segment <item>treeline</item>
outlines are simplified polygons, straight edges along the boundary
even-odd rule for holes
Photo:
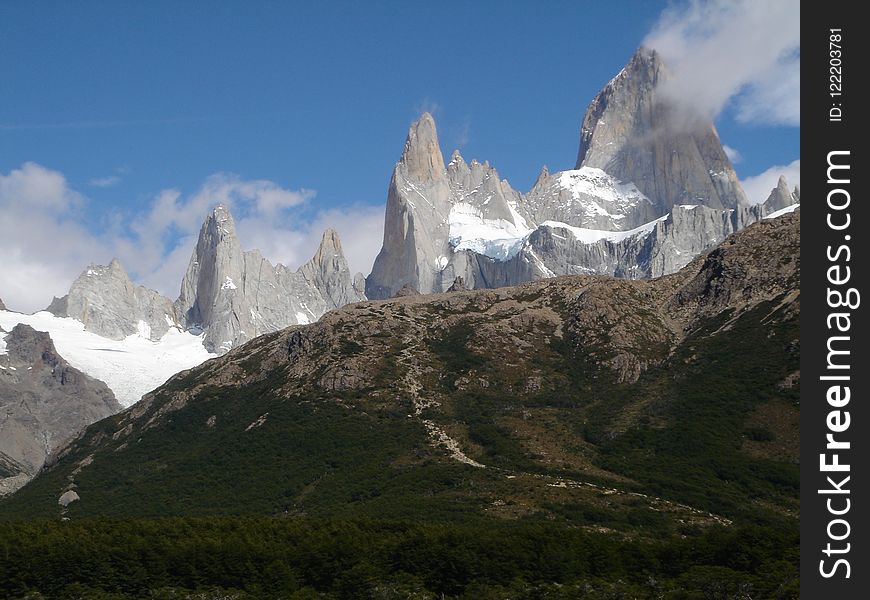
[[[690,538],[676,538],[649,543],[540,522],[475,521],[445,524],[374,521],[219,517],[204,519],[114,520],[0,523],[0,594],[7,598],[326,598],[344,599],[455,598],[473,599],[664,598],[671,599],[798,598],[798,529],[751,526],[709,529]]]

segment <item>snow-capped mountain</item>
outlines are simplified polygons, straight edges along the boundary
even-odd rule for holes
[[[314,257],[295,272],[268,262],[257,250],[242,251],[231,214],[225,206],[218,205],[205,220],[176,302],[132,282],[119,261],[113,259],[109,265],[89,265],[74,282],[67,296],[54,299],[46,310],[29,316],[7,310],[0,304],[0,353],[4,343],[2,339],[19,323],[49,334],[61,355],[75,368],[107,384],[122,406],[128,406],[178,372],[197,365],[259,335],[293,325],[314,322],[327,311],[364,298],[362,276],[351,276],[336,231],[327,230]]]
[[[19,324],[27,325],[40,332],[47,332],[57,351],[71,366],[88,375],[105,383],[112,391],[120,404],[125,407],[135,403],[145,393],[160,385],[177,372],[193,367],[216,355],[204,349],[202,336],[173,327],[157,340],[152,340],[146,327],[121,339],[111,339],[87,330],[85,323],[70,317],[60,317],[44,311],[29,315],[8,311],[0,310],[0,354],[4,354],[5,344],[4,338]]]
[[[368,298],[388,298],[407,286],[425,293],[446,291],[458,276],[470,288],[494,288],[563,274],[602,274],[633,278],[650,278],[673,272],[729,235],[781,208],[799,203],[799,193],[791,194],[784,181],[765,204],[750,207],[711,121],[695,116],[689,118],[657,94],[657,85],[669,75],[656,52],[641,48],[590,104],[583,121],[577,167],[552,174],[544,167],[531,190],[523,195],[512,188],[488,162],[466,162],[457,150],[445,167],[433,117],[426,112],[411,127],[400,159],[395,167],[388,191],[383,247],[365,284]]]

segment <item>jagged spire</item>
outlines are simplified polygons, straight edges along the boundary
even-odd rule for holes
[[[424,112],[418,120],[411,125],[400,161],[400,164],[404,165],[410,177],[418,181],[426,182],[441,176],[445,169],[443,158],[439,143],[434,119],[430,113]]]
[[[799,190],[796,197],[792,192],[784,175],[780,175],[778,179],[777,186],[773,189],[764,203],[764,208],[766,213],[773,212],[787,207],[799,201]]]
[[[642,193],[652,201],[658,215],[666,214],[674,204],[698,204],[718,209],[729,209],[748,204],[730,160],[726,156],[711,120],[686,110],[658,91],[661,84],[671,77],[659,54],[650,48],[640,47],[620,73],[604,86],[589,106],[583,120],[577,166],[599,168],[621,181],[634,183]]]

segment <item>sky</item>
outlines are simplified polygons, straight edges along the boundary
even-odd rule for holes
[[[528,191],[543,164],[553,171],[574,168],[581,120],[588,104],[643,42],[659,50],[676,76],[667,93],[713,118],[750,199],[762,202],[780,174],[799,185],[799,4],[797,0],[621,1],[335,2],[226,1],[222,2],[56,2],[3,0],[0,7],[0,296],[11,309],[29,312],[45,308],[53,296],[62,296],[88,263],[106,264],[116,256],[135,280],[175,299],[201,223],[213,204],[230,203],[243,248],[259,248],[267,258],[296,269],[313,255],[326,226],[338,230],[352,270],[368,274],[381,243],[387,187],[410,124],[424,111],[434,113],[444,154],[458,147],[466,159],[488,160],[515,189]]]

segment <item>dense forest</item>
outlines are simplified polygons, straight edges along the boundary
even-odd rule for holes
[[[0,588],[5,598],[197,598],[474,599],[605,599],[632,598],[667,599],[798,598],[797,566],[798,534],[796,527],[756,526],[713,528],[660,542],[642,542],[541,522],[481,522],[433,524],[363,520],[317,520],[294,518],[172,518],[152,520],[89,520],[77,522],[36,522],[0,523]]]

